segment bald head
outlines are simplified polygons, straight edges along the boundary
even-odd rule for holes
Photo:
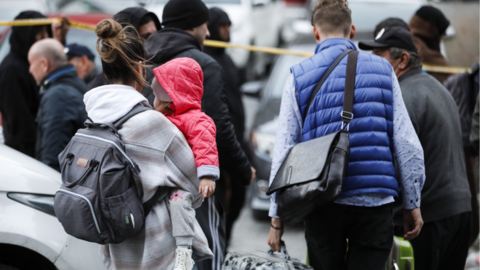
[[[28,58],[30,65],[30,72],[33,76],[38,84],[42,81],[44,77],[57,68],[65,65],[68,63],[66,54],[64,52],[64,48],[62,44],[55,39],[49,39],[44,39],[37,42],[31,47],[28,54]]]

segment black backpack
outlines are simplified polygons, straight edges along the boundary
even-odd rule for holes
[[[134,180],[140,169],[136,163],[126,153],[124,144],[117,132],[127,120],[137,114],[150,109],[138,104],[126,115],[114,123],[95,123],[89,119],[85,122],[86,128],[79,130],[59,156],[59,162],[61,167],[62,185],[55,195],[54,208],[56,216],[68,234],[80,239],[101,244],[116,244],[139,233],[144,227],[145,218],[155,202],[166,196],[167,190],[159,188],[153,197],[143,205],[141,201],[143,191],[140,186],[138,190]]]

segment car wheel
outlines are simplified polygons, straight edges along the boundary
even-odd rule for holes
[[[0,257],[0,270],[28,270],[32,269],[53,270],[57,270],[54,264],[47,259],[41,255],[34,251],[20,246],[5,244],[0,244],[0,254],[2,254]],[[26,257],[29,260],[25,260]],[[2,268],[5,266],[7,268]]]
[[[8,265],[2,264],[0,263],[0,270],[21,270],[19,269]]]

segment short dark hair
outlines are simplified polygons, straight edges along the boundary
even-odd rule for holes
[[[422,59],[419,55],[418,53],[399,48],[395,47],[390,47],[389,50],[389,54],[391,59],[396,59],[400,58],[400,57],[403,52],[407,52],[409,54],[410,58],[408,65],[408,67],[414,68],[421,67],[422,65]]]
[[[316,26],[320,28],[322,32],[327,33],[331,33],[342,32],[346,36],[349,32],[351,28],[352,22],[351,15],[351,11],[346,0],[321,0],[314,8],[312,14],[311,22],[312,26]]]
[[[382,21],[378,24],[377,25],[374,32],[374,39],[380,31],[382,29],[388,27],[400,27],[405,29],[409,31],[410,33],[410,29],[409,26],[406,22],[399,18],[398,18],[390,17],[392,18],[388,18]]]
[[[139,27],[148,23],[155,20],[154,19],[154,18],[152,14],[145,14],[147,15],[143,16],[141,20],[140,19]]]

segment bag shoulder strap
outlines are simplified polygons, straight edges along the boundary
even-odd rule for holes
[[[305,113],[305,115],[303,118],[303,122],[305,122],[309,109],[316,95],[325,81],[331,73],[344,57],[352,51],[353,50],[349,49],[347,50],[346,50],[339,56],[336,59],[330,66],[321,78],[319,82],[317,84],[309,99]]]
[[[113,123],[116,128],[117,129],[121,129],[122,125],[126,122],[132,117],[138,114],[147,110],[152,110],[142,104],[138,104],[132,108],[127,114]]]
[[[348,57],[347,63],[346,78],[345,83],[343,109],[341,115],[342,120],[346,125],[348,131],[350,121],[354,118],[353,111],[353,106],[355,86],[356,72],[358,53],[358,51],[352,51]],[[342,128],[343,130],[343,123]]]

